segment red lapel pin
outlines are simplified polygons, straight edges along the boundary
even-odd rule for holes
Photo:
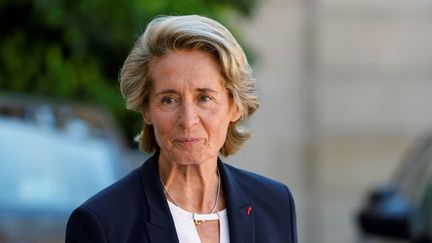
[[[247,214],[250,215],[252,210],[252,208],[250,205],[247,209]]]

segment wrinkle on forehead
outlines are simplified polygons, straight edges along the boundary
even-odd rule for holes
[[[206,89],[218,91],[218,92],[225,89],[225,83],[219,71],[217,60],[208,53],[196,50],[179,50],[175,51],[171,51],[158,59],[153,66],[152,78],[154,83],[153,86],[153,91],[157,93],[164,92],[164,90],[175,90],[179,93],[183,93],[201,91]]]

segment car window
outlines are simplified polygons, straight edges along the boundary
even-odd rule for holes
[[[76,207],[93,194],[112,183],[116,180],[112,151],[108,142],[101,137],[91,136],[74,136],[64,131],[47,127],[38,127],[37,125],[19,120],[0,118],[0,209],[17,209],[30,210],[35,209],[58,210],[65,210]]]

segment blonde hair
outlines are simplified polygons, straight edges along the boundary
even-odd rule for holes
[[[225,86],[228,90],[235,104],[241,110],[241,116],[239,120],[229,125],[225,142],[220,151],[223,156],[233,155],[250,136],[250,132],[239,125],[253,114],[259,106],[258,100],[250,66],[243,50],[228,29],[216,21],[205,17],[194,15],[186,16],[164,16],[153,19],[148,25],[145,31],[138,39],[125,61],[120,73],[120,90],[125,99],[128,109],[142,113],[148,104],[152,85],[151,74],[152,63],[157,58],[162,56],[170,50],[193,49],[209,53],[215,57],[219,64],[221,76],[223,77]],[[141,149],[150,153],[160,148],[156,141],[153,126],[144,124],[142,131],[137,135],[136,139]]]

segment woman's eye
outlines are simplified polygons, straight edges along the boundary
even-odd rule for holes
[[[161,103],[165,105],[175,104],[173,103],[175,103],[175,99],[172,97],[164,97],[161,99]]]
[[[202,102],[207,102],[211,100],[211,97],[207,95],[203,95],[199,97],[199,101]]]

